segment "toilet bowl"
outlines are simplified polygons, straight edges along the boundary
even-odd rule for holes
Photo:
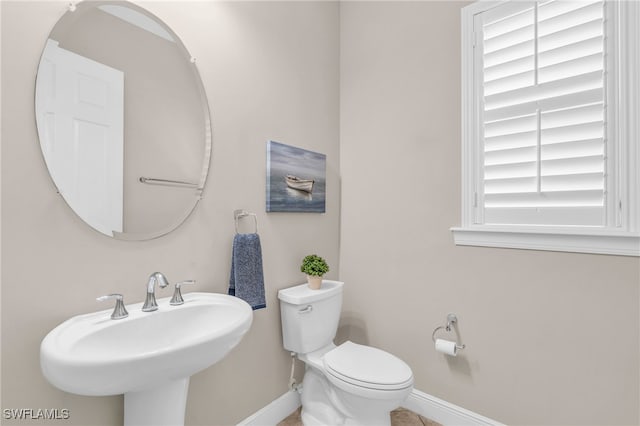
[[[283,340],[285,349],[295,353],[299,359],[306,364],[301,395],[302,407],[302,420],[305,426],[318,425],[390,425],[390,411],[400,406],[413,389],[413,375],[409,366],[397,357],[380,349],[347,341],[337,347],[333,342],[337,329],[342,302],[342,282],[324,280],[320,290],[311,290],[304,284],[279,291],[282,318]]]

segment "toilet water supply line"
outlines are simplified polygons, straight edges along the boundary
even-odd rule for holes
[[[294,377],[295,373],[295,367],[296,355],[298,355],[294,352],[290,352],[291,360],[291,370],[289,382],[289,389],[293,391],[298,391],[299,386],[298,385]]]

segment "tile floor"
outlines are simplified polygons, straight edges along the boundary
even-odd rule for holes
[[[411,411],[404,408],[399,408],[391,412],[391,426],[441,426],[440,424],[423,417]],[[294,412],[278,424],[277,426],[303,426],[300,416],[301,409],[300,408]]]

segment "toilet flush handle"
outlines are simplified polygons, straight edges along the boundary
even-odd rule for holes
[[[311,305],[307,305],[306,307],[298,310],[298,313],[301,314],[309,313],[313,310],[313,306]]]

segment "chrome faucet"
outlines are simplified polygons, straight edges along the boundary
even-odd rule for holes
[[[158,306],[156,302],[155,293],[155,287],[156,283],[162,288],[166,288],[169,284],[166,278],[163,274],[159,272],[154,272],[149,278],[147,286],[147,290],[146,299],[141,311],[148,312],[157,310]]]

